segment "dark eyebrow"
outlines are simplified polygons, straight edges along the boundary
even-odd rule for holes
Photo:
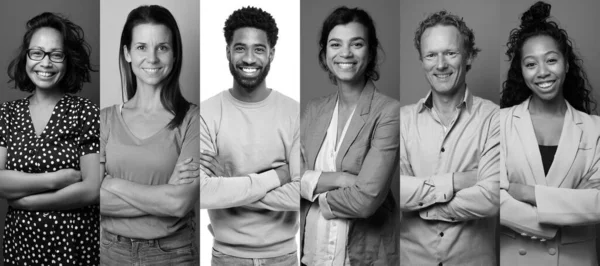
[[[560,53],[556,51],[552,50],[550,51],[549,51],[543,54],[543,56],[549,56],[547,55],[553,54],[560,55]],[[524,59],[520,60],[523,61],[526,59],[530,58],[535,59],[535,56],[533,55],[528,55],[522,58]]]
[[[47,51],[44,48],[44,47],[39,46],[35,46],[28,49],[31,50],[41,50],[45,52]],[[58,51],[63,52],[63,49],[61,48],[54,48],[49,50],[51,51],[49,52],[53,52]]]

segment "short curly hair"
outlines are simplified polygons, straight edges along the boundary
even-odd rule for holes
[[[237,10],[232,13],[225,22],[224,30],[224,34],[227,44],[230,45],[232,41],[235,30],[245,27],[250,27],[262,30],[267,34],[268,43],[270,47],[275,47],[278,39],[278,27],[272,15],[265,11],[259,8],[248,6]]]
[[[522,69],[521,62],[523,45],[529,39],[536,36],[546,36],[550,37],[554,40],[569,66],[563,85],[563,96],[575,109],[590,114],[595,108],[595,104],[590,94],[592,89],[584,70],[582,61],[575,52],[572,43],[565,30],[560,28],[556,22],[552,21],[548,21],[550,14],[551,5],[540,1],[530,7],[521,17],[521,25],[511,31],[507,45],[508,48],[506,54],[510,63],[510,67],[507,74],[507,79],[503,82],[503,86],[500,104],[501,108],[510,107],[519,104],[527,99],[532,93],[531,89],[527,86],[522,75]]]
[[[81,90],[84,82],[90,82],[90,71],[96,71],[90,62],[91,46],[85,41],[83,29],[60,14],[48,12],[44,12],[29,20],[26,24],[27,30],[23,38],[19,53],[10,63],[7,71],[9,76],[9,82],[15,82],[14,88],[28,92],[33,92],[37,86],[29,79],[26,71],[27,53],[32,37],[39,28],[52,28],[57,30],[63,37],[64,50],[66,55],[66,73],[59,82],[58,86],[64,93],[75,93]]]
[[[359,8],[350,8],[343,6],[334,10],[324,21],[320,33],[320,37],[318,41],[319,45],[319,63],[322,68],[327,71],[331,82],[337,86],[337,79],[333,73],[328,68],[326,60],[326,54],[328,38],[331,31],[338,25],[345,25],[351,22],[356,22],[364,26],[367,32],[367,43],[369,58],[364,74],[367,80],[377,81],[380,78],[378,66],[378,51],[381,47],[376,32],[375,23],[369,14],[365,11]]]
[[[414,44],[419,53],[419,59],[422,60],[422,54],[420,46],[421,44],[421,38],[423,34],[427,29],[438,25],[449,26],[455,26],[461,34],[463,41],[463,45],[469,55],[474,59],[481,50],[475,46],[475,37],[472,29],[468,27],[462,18],[455,15],[444,10],[442,10],[430,15],[420,23],[415,33]],[[472,66],[467,66],[467,70],[468,72]]]

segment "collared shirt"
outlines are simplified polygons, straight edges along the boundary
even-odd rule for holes
[[[315,170],[310,170],[306,171],[301,180],[301,185],[304,189],[300,191],[306,199],[310,199],[314,202],[308,212],[306,219],[305,241],[302,262],[307,265],[324,266],[338,266],[349,265],[349,259],[346,253],[346,249],[348,238],[348,233],[351,220],[347,219],[336,218],[327,220],[324,215],[332,216],[330,207],[326,200],[327,192],[315,195],[314,192],[320,176],[322,172],[336,172],[336,167],[335,163],[338,152],[354,113],[354,109],[346,122],[337,144],[336,143],[338,120],[338,101],[335,106],[332,118],[325,139],[317,156],[315,166]]]
[[[491,102],[474,96],[466,88],[465,97],[456,107],[456,115],[445,130],[440,118],[433,109],[432,93],[415,104],[401,108],[400,178],[400,205],[403,212],[400,231],[401,245],[401,265],[496,265],[495,236],[499,202],[499,135],[498,106]],[[453,193],[453,173],[472,171],[477,170],[477,185]]]

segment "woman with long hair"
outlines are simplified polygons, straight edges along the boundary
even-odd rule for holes
[[[136,263],[147,265],[197,265],[198,261],[195,240],[194,215],[193,208],[198,199],[199,121],[199,109],[185,100],[180,91],[179,78],[182,66],[182,39],[175,19],[169,11],[162,6],[139,6],[128,14],[121,36],[119,50],[121,77],[126,94],[127,102],[103,109],[100,116],[101,124],[101,171],[105,173],[101,190],[101,221],[102,231],[100,245],[101,265],[126,265]]]
[[[512,30],[509,38],[507,55],[510,61],[507,79],[503,84],[501,103],[501,158],[501,215],[502,233],[500,239],[501,265],[597,265],[595,224],[600,222],[600,118],[590,114],[595,106],[590,94],[591,88],[584,72],[582,62],[576,53],[566,31],[560,28],[556,22],[549,20],[551,5],[538,1],[522,15],[520,27]]]
[[[8,66],[8,74],[17,89],[32,93],[26,98],[4,103],[0,107],[0,196],[8,201],[10,206],[5,220],[3,253],[5,265],[98,265],[99,261],[99,191],[101,180],[98,170],[99,160],[99,138],[98,107],[89,100],[72,94],[81,91],[84,83],[90,81],[90,71],[94,70],[90,61],[90,46],[85,40],[82,28],[58,14],[45,12],[29,20],[19,53]]]
[[[303,166],[301,185],[301,233],[302,251],[301,262],[305,265],[398,265],[397,206],[389,189],[397,164],[399,144],[399,102],[380,93],[373,83],[380,77],[377,66],[379,45],[373,20],[365,11],[357,8],[339,7],[324,20],[319,41],[319,62],[337,88],[335,93],[309,101],[301,121],[301,147]]]

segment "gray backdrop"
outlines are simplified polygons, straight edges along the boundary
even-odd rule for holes
[[[400,41],[397,28],[400,22],[399,17],[399,2],[395,0],[373,0],[368,2],[356,0],[338,0],[332,1],[302,0],[301,5],[301,104],[302,112],[306,105],[311,99],[333,93],[338,89],[331,83],[326,72],[321,69],[318,62],[318,58],[320,30],[324,20],[335,8],[344,5],[350,8],[358,7],[365,10],[374,20],[378,38],[383,51],[379,50],[380,58],[380,78],[375,84],[380,92],[395,99],[399,100],[399,64],[400,58],[398,48]],[[394,178],[391,188],[399,188],[399,179]],[[398,200],[398,189],[392,189],[394,195]]]
[[[418,1],[410,0],[400,0],[400,88],[401,104],[405,105],[415,103],[429,92],[430,88],[420,61],[418,52],[413,44],[414,34],[420,22],[431,14],[444,9],[463,18],[465,22],[474,32],[476,46],[482,50],[474,60],[471,69],[466,75],[467,85],[473,94],[497,103],[499,102],[499,88],[500,84],[499,71],[499,56],[502,39],[498,32],[498,19],[501,15],[497,12],[501,2],[497,0],[455,0],[451,1],[441,0]]]
[[[99,70],[99,40],[100,36],[99,31],[100,16],[99,11],[99,1],[60,0],[44,1],[21,0],[19,1],[4,1],[0,2],[0,35],[3,39],[0,43],[0,102],[3,102],[22,98],[30,94],[10,88],[14,83],[7,84],[9,78],[6,71],[11,60],[17,53],[25,31],[25,23],[30,19],[43,12],[56,12],[64,15],[76,24],[83,28],[85,34],[85,38],[92,48],[91,61]],[[91,83],[86,83],[81,91],[78,95],[89,99],[96,104],[100,105],[99,86],[99,72],[92,72],[91,77]],[[7,205],[5,199],[0,199],[0,241],[3,235],[4,221],[7,209]],[[2,250],[0,247],[0,265],[3,265],[2,258]]]

